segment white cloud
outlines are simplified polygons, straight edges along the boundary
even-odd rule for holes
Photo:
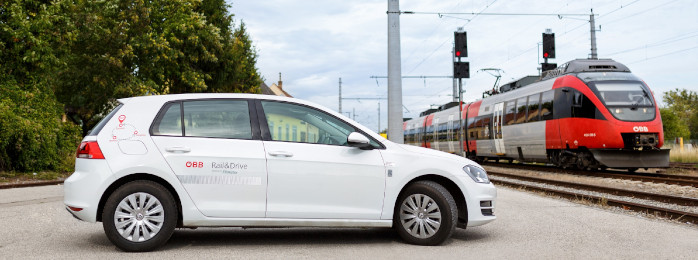
[[[266,0],[257,1],[233,2],[231,10],[237,21],[244,20],[259,52],[258,68],[269,84],[277,81],[279,72],[283,73],[284,89],[296,97],[309,100],[336,109],[338,77],[342,77],[344,97],[385,97],[387,83],[386,79],[373,79],[369,76],[385,76],[387,72],[387,1],[360,0],[356,1],[294,1]],[[615,59],[628,65],[634,73],[645,80],[658,98],[666,91],[676,88],[698,89],[691,78],[698,74],[698,66],[694,65],[698,57],[698,2],[686,0],[674,1],[568,1],[497,1],[485,9],[493,0],[451,1],[401,1],[400,6],[402,11],[433,12],[478,12],[484,9],[487,13],[547,13],[588,14],[592,7],[602,28],[597,34],[599,57]],[[417,75],[438,76],[451,74],[451,51],[453,31],[464,25],[468,33],[469,61],[471,65],[471,79],[466,80],[466,102],[480,98],[482,92],[492,87],[495,77],[477,70],[490,67],[503,69],[502,83],[528,75],[537,74],[538,60],[537,43],[541,41],[541,33],[548,27],[556,34],[556,59],[550,61],[560,64],[576,58],[586,58],[590,52],[589,27],[586,16],[567,16],[560,19],[554,16],[478,16],[469,22],[462,19],[471,19],[473,15],[452,15],[440,17],[434,14],[401,15],[401,43],[403,75]],[[450,101],[452,81],[448,79],[403,79],[403,104],[411,111],[404,116],[413,117],[433,104],[442,104]],[[356,109],[357,121],[377,130],[377,101],[359,101],[346,100],[343,105],[345,111]],[[668,40],[666,44],[619,53],[611,56],[606,55],[660,42]],[[386,101],[381,104],[383,129],[386,124]]]

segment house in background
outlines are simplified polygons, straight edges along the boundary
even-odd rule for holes
[[[283,90],[282,86],[281,73],[279,73],[279,79],[278,83],[274,83],[270,86],[263,82],[261,86],[260,85],[262,93],[262,94],[271,95],[284,96],[289,97],[293,97],[285,91]]]

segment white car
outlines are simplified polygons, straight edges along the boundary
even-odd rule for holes
[[[64,202],[69,212],[78,219],[89,222],[101,221],[107,237],[119,248],[126,251],[145,251],[152,250],[166,243],[176,227],[393,227],[406,242],[421,245],[438,245],[448,239],[456,227],[463,228],[482,225],[495,220],[494,211],[496,191],[481,166],[465,158],[433,150],[390,142],[367,128],[331,110],[302,100],[264,95],[238,94],[181,94],[126,98],[84,138],[78,150],[75,171],[65,182]]]

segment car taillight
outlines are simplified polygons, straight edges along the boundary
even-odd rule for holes
[[[98,141],[83,141],[78,149],[77,154],[77,158],[94,159],[105,159],[103,154],[97,142]]]

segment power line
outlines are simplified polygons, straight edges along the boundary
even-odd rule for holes
[[[608,24],[620,21],[625,19],[630,18],[635,16],[646,12],[655,10],[660,7],[670,4],[674,2],[676,2],[679,0],[672,0],[674,1],[670,1],[644,10],[628,16],[622,17],[618,19],[603,23],[606,24]]]
[[[657,58],[679,53],[687,51],[698,48],[698,45],[692,47],[684,49],[671,52],[664,54],[651,57],[643,59],[628,63],[628,64],[632,64],[641,62]]]
[[[608,56],[625,53],[630,52],[637,50],[639,50],[656,47],[683,40],[691,38],[696,37],[698,36],[698,31],[696,31],[691,33],[678,35],[679,36],[673,36],[666,39],[649,44],[646,45],[620,51],[608,54],[607,53]]]
[[[450,40],[448,39],[447,39],[435,49],[414,67],[409,71],[407,72],[410,73],[416,69],[427,60],[438,50],[445,44]],[[480,13],[484,12],[486,10],[496,2],[499,0],[494,0],[479,12]],[[464,27],[475,19],[479,14],[476,14],[461,27]]]

